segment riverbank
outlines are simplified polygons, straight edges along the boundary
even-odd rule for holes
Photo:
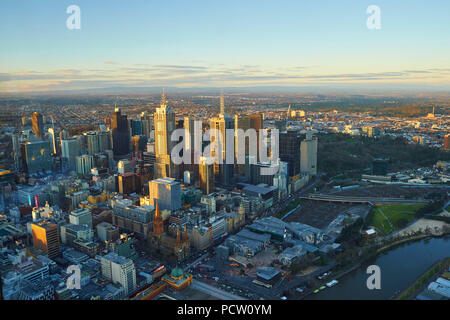
[[[316,294],[311,294],[315,288],[310,290],[298,299],[360,299],[380,299],[385,300],[394,298],[399,290],[404,288],[411,284],[411,279],[416,279],[418,275],[423,273],[430,265],[424,266],[427,260],[432,259],[432,256],[441,255],[440,261],[446,257],[447,253],[445,249],[441,249],[443,243],[448,243],[448,235],[442,236],[425,235],[425,234],[399,240],[386,245],[371,253],[365,255],[356,263],[351,266],[341,270],[335,270],[332,277],[326,280],[339,279],[339,284],[331,288],[326,289]],[[368,290],[366,286],[367,275],[365,265],[376,264],[384,270],[383,277],[383,290]],[[410,258],[409,265],[405,270],[403,263],[406,257]],[[418,254],[414,250],[424,251],[423,247],[432,246],[430,249],[426,249],[424,253]],[[421,273],[412,273],[414,269]],[[385,263],[386,260],[390,262],[387,266]],[[429,265],[436,263],[433,260]],[[434,243],[440,243],[436,247]],[[349,292],[354,292],[350,296]]]
[[[416,279],[413,283],[400,293],[393,299],[397,300],[407,300],[415,297],[420,292],[425,289],[429,282],[444,270],[450,266],[450,257],[449,257],[441,261],[435,263],[425,272]]]

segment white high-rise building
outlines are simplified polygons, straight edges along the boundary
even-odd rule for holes
[[[124,257],[120,256],[115,253],[111,252],[106,255],[101,257],[101,261],[102,275],[113,282],[118,283],[125,289],[125,293],[127,296],[133,293],[136,289],[136,270],[133,261]]]
[[[317,151],[318,141],[317,137],[313,137],[309,131],[306,135],[306,139],[301,142],[301,157],[300,170],[302,173],[306,173],[312,175],[317,175]]]

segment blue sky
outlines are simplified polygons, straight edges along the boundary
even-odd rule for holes
[[[282,86],[374,83],[417,84],[446,87],[450,84],[450,1],[419,1],[415,0],[365,1],[254,0],[183,0],[152,1],[136,0],[1,0],[0,5],[0,91],[39,91],[65,89],[99,88],[117,86],[167,86],[190,87],[253,86],[278,85]],[[81,30],[66,29],[67,8],[72,3],[81,8]],[[373,3],[381,8],[381,30],[368,30],[366,8]]]

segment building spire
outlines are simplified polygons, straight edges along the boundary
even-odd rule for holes
[[[161,101],[161,106],[166,106],[167,104],[167,102],[165,92],[165,88],[163,88],[163,91]]]
[[[220,100],[220,115],[225,115],[225,111],[224,98],[223,91],[221,91]]]

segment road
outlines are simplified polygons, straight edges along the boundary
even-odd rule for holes
[[[358,203],[374,203],[372,204],[379,203],[427,203],[430,201],[426,200],[405,199],[401,198],[389,198],[367,197],[363,197],[343,196],[324,194],[313,194],[306,197],[302,197],[303,199],[323,201],[344,202],[353,203],[351,202]]]
[[[205,254],[204,254],[200,257],[191,263],[188,264],[184,266],[184,269],[187,270],[192,268],[193,267],[208,256],[209,254],[207,253]]]
[[[195,279],[191,285],[191,289],[192,288],[215,297],[221,300],[248,300],[242,297],[225,291],[213,286],[207,284],[203,282]]]

